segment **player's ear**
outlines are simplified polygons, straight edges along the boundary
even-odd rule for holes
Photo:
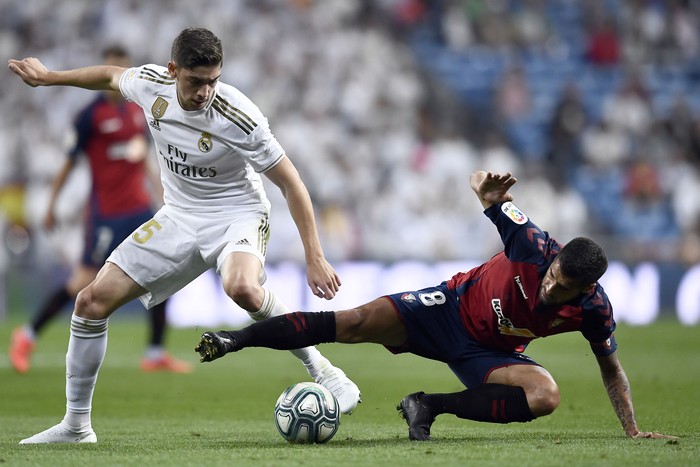
[[[169,61],[167,67],[170,74],[172,78],[176,78],[177,76],[177,69],[175,63],[171,61]]]

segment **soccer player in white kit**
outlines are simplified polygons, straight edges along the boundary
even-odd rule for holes
[[[155,143],[164,191],[164,207],[123,242],[112,254],[93,282],[78,294],[70,327],[70,336],[66,360],[66,415],[59,424],[20,442],[24,444],[81,442],[92,443],[98,441],[91,425],[92,396],[99,368],[106,353],[108,316],[120,306],[138,297],[147,308],[164,300],[210,268],[216,268],[226,293],[256,320],[290,312],[269,289],[261,287],[265,280],[264,263],[269,232],[268,217],[270,207],[259,173],[265,174],[283,193],[302,240],[305,252],[308,283],[315,295],[329,299],[334,297],[340,286],[340,279],[323,254],[316,228],[312,204],[307,190],[294,166],[270,131],[267,120],[257,107],[235,87],[219,82],[223,57],[221,42],[212,32],[201,28],[187,28],[174,39],[169,66],[147,65],[128,69],[111,66],[95,66],[64,71],[49,71],[38,59],[9,60],[8,67],[31,86],[67,85],[96,90],[116,90],[143,108]],[[327,387],[339,401],[342,413],[350,413],[360,401],[360,390],[341,370],[333,366],[314,346],[292,351],[303,363],[315,381]]]

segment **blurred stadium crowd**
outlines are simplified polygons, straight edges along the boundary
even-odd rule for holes
[[[609,0],[523,0],[252,0],[248,1],[132,0],[0,1],[0,49],[4,58],[37,56],[51,69],[99,64],[101,47],[118,41],[130,48],[135,63],[167,63],[171,41],[184,26],[207,26],[222,38],[226,55],[222,80],[241,89],[264,111],[275,134],[300,171],[315,202],[324,249],[332,261],[362,259],[389,261],[409,258],[427,261],[488,258],[501,244],[468,187],[468,174],[476,168],[513,172],[520,180],[514,189],[517,204],[561,242],[583,233],[602,241],[612,258],[632,263],[644,260],[700,262],[700,95],[700,1]],[[52,178],[62,163],[73,116],[92,96],[89,91],[67,88],[31,89],[7,73],[0,95],[0,141],[0,190],[6,225],[24,224],[35,258],[59,244],[66,251],[78,238],[70,228],[48,235],[40,230]],[[269,189],[274,211],[268,261],[301,260],[304,254],[291,220],[278,205],[284,203],[277,189]],[[79,226],[80,205],[74,200],[88,192],[83,178],[78,180],[59,209],[67,226]],[[18,233],[10,228],[4,243],[16,246]]]

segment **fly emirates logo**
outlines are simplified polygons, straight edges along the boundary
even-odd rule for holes
[[[498,320],[499,330],[501,334],[509,336],[525,337],[530,338],[534,338],[538,337],[527,328],[516,328],[510,319],[506,317],[503,313],[500,299],[492,299],[491,302],[492,308],[496,315]]]
[[[192,165],[187,163],[189,157],[187,153],[168,143],[167,148],[167,154],[165,154],[159,150],[160,155],[163,157],[166,167],[171,171],[181,176],[191,178],[211,178],[217,175],[216,167],[203,167]]]

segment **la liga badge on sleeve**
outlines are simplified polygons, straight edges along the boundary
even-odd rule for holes
[[[525,224],[528,220],[527,216],[511,202],[506,202],[501,206],[501,210],[515,223],[520,225]]]

